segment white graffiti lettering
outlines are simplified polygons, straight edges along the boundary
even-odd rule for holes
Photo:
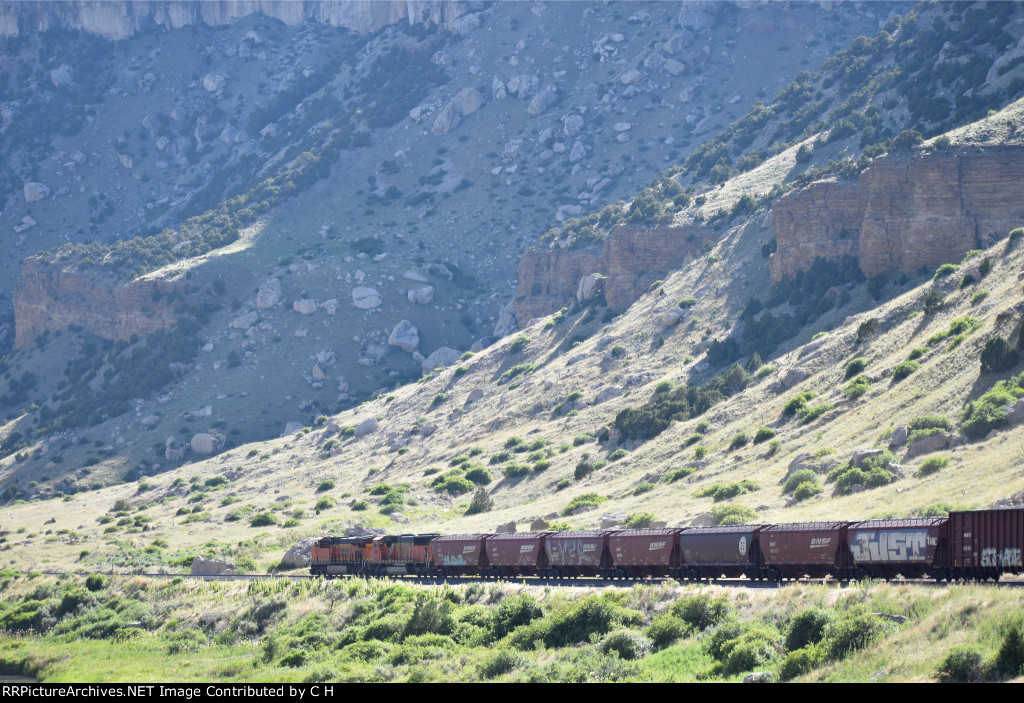
[[[926,529],[918,530],[873,530],[856,532],[850,541],[854,562],[892,562],[923,561],[927,559],[928,534]]]
[[[982,550],[981,561],[981,567],[1022,567],[1022,550],[1019,548],[1005,548],[1001,552],[994,548],[986,548]]]

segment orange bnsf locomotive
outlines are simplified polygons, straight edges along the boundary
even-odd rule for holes
[[[343,575],[519,578],[537,576],[551,578],[599,577],[629,579],[669,577],[681,580],[740,578],[778,581],[803,578],[932,578],[936,580],[991,579],[1023,572],[1024,508],[951,512],[948,517],[872,520],[853,522],[816,522],[680,528],[446,535],[390,535],[351,537],[323,537],[312,548],[311,574],[331,577]]]

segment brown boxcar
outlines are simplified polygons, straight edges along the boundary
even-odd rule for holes
[[[747,576],[751,578],[760,578],[763,564],[758,545],[758,536],[764,525],[738,525],[706,528],[687,528],[679,536],[682,575],[692,579]]]
[[[681,531],[680,527],[642,530],[625,530],[614,532],[609,535],[609,549],[613,565],[613,571],[610,575],[622,577],[666,576],[678,571],[680,564],[678,537]]]
[[[968,511],[952,511],[949,515],[950,546],[949,576],[960,578],[998,578],[1001,573],[1018,573],[1022,572],[1022,550],[1024,546],[1024,508]]]
[[[609,531],[572,531],[570,532],[557,532],[547,536],[544,542],[549,572],[552,576],[559,577],[595,576],[611,567],[611,561],[608,547]]]
[[[768,525],[759,532],[760,551],[769,577],[776,578],[824,577],[833,574],[841,577],[850,569],[849,552],[846,539],[848,522],[817,522]]]
[[[916,518],[906,519],[872,520],[850,523],[847,529],[847,540],[852,562],[860,574],[880,578],[893,578],[899,575],[909,578],[919,578],[925,575],[935,575],[941,571],[941,565],[946,563],[949,548],[947,522],[946,518]]]
[[[487,568],[488,564],[485,546],[485,539],[490,535],[482,534],[463,534],[437,537],[432,543],[432,547],[435,566],[440,572],[446,575],[475,575]]]
[[[539,533],[518,533],[489,535],[486,539],[486,551],[491,573],[508,576],[536,575],[547,569],[547,557],[544,547],[545,538],[551,533],[541,532]]]

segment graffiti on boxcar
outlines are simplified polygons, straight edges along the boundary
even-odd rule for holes
[[[583,565],[598,565],[600,561],[600,556],[599,544],[591,540],[587,541],[580,540],[570,541],[561,539],[556,541],[548,541],[551,563]]]
[[[918,530],[895,530],[861,531],[855,532],[850,542],[853,557],[855,562],[878,562],[923,561],[927,559],[927,547],[929,543],[928,531],[924,529]],[[935,544],[935,539],[931,538],[931,543]]]
[[[986,548],[982,550],[981,561],[981,567],[1022,567],[1022,550],[1019,548],[1006,548],[999,552],[996,548]]]

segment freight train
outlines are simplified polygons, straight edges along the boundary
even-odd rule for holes
[[[831,577],[842,580],[865,578],[931,578],[939,581],[999,579],[1001,575],[1021,573],[1024,542],[1024,508],[950,512],[949,517],[744,525],[712,527],[444,535],[439,534],[324,537],[312,547],[311,574],[331,577],[339,575],[453,577],[474,576],[500,578],[522,577],[635,579],[665,577],[694,581],[723,578],[780,581],[790,579]]]

